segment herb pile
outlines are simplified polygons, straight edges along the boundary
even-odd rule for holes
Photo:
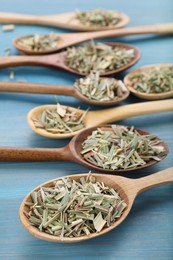
[[[22,37],[21,36],[18,40],[18,44],[26,49],[36,51],[44,51],[54,49],[58,47],[59,35],[52,33],[44,35],[37,35],[39,34],[34,35],[30,35]]]
[[[136,90],[140,92],[147,93],[158,93],[167,92],[173,90],[173,66],[169,66],[171,67],[157,67],[141,71],[141,72],[135,74],[134,76],[130,77],[130,85]]]
[[[83,45],[78,47],[74,47],[68,48],[67,53],[65,56],[65,62],[68,66],[77,71],[83,73],[88,73],[92,70],[97,70],[101,72],[105,72],[107,71],[116,69],[121,67],[129,63],[134,57],[135,56],[134,49],[127,49],[123,47],[114,47],[101,43],[96,43],[92,43],[87,45]]]
[[[101,102],[115,100],[121,98],[127,91],[127,89],[121,80],[117,80],[113,78],[104,78],[100,77],[100,75],[99,71],[91,71],[89,75],[84,78],[77,79],[74,85],[79,92],[83,95],[92,100],[100,101]]]
[[[120,13],[115,11],[107,10],[101,10],[97,9],[99,10],[83,11],[77,11],[76,13],[76,17],[81,23],[82,24],[87,26],[91,26],[104,27],[113,26],[119,23],[122,19]]]
[[[56,181],[49,187],[41,187],[36,191],[32,192],[30,197],[31,201],[25,202],[25,205],[29,207],[29,213],[25,212],[25,214],[28,218],[31,224],[39,229],[39,230],[55,236],[59,236],[63,241],[63,237],[78,237],[101,231],[103,229],[113,224],[122,214],[127,205],[121,198],[115,189],[107,186],[102,182],[97,181],[94,176],[89,174],[87,177],[81,177],[79,181],[72,180],[69,178]]]
[[[33,117],[32,120],[36,128],[40,128],[46,130],[44,131],[50,132],[53,134],[61,134],[73,132],[77,131],[83,128],[84,126],[84,119],[86,115],[87,111],[86,112],[82,112],[78,109],[74,110],[69,109],[71,108],[61,106],[60,104],[57,104],[57,109],[51,110],[47,109],[42,112],[38,118]]]
[[[85,160],[92,164],[105,169],[110,169],[114,170],[123,169],[135,168],[139,166],[144,165],[152,159],[160,162],[161,158],[166,152],[164,148],[160,143],[160,140],[156,136],[152,134],[146,135],[142,135],[136,130],[132,127],[129,129],[124,126],[112,125],[111,127],[107,128],[102,127],[92,132],[82,144],[82,149],[81,154]]]

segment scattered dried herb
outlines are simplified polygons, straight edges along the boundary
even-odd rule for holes
[[[57,134],[55,133],[61,134],[78,131],[84,127],[84,119],[86,115],[87,111],[85,112],[81,112],[81,111],[77,109],[75,110],[71,110],[71,109],[67,107],[63,107],[59,104],[57,104],[57,109],[51,110],[47,110],[49,109],[44,110],[39,117],[40,118],[32,118],[32,120],[36,128],[41,128],[47,131],[47,132],[51,132],[53,134]]]
[[[96,100],[101,102],[106,101],[115,100],[123,96],[126,91],[127,93],[127,89],[121,80],[117,80],[113,78],[101,78],[100,75],[99,71],[91,71],[89,75],[84,78],[77,79],[74,85],[81,94],[92,100]]]
[[[160,162],[162,156],[164,155],[166,151],[162,145],[160,145],[160,140],[157,139],[155,135],[151,134],[147,135],[142,135],[133,127],[129,128],[124,126],[113,125],[108,128],[97,128],[97,130],[93,131],[91,135],[82,143],[82,148],[81,155],[90,163],[102,168],[115,170],[116,169],[124,169],[135,168],[142,165],[146,164],[149,160],[153,159]]]
[[[120,13],[120,12],[108,10],[101,10],[97,9],[99,10],[81,11],[76,11],[76,17],[80,22],[82,24],[88,26],[93,26],[104,27],[113,26],[119,23],[122,19]]]
[[[79,237],[87,235],[91,233],[99,232],[103,229],[110,226],[114,222],[123,214],[123,212],[127,205],[115,189],[106,185],[102,182],[97,181],[95,177],[90,174],[86,178],[82,176],[78,182],[69,178],[63,178],[60,180],[53,182],[51,186],[47,187],[41,187],[36,191],[32,192],[30,197],[31,201],[26,202],[25,204],[29,209],[29,213],[25,212],[31,224],[36,227],[41,231],[61,238],[66,237]]]
[[[14,79],[14,74],[15,76],[14,71],[11,71],[10,73],[10,77],[9,75],[10,79]]]
[[[8,31],[12,31],[16,28],[15,27],[13,24],[9,24],[7,25],[3,25],[2,27],[2,31],[5,31],[3,32]]]
[[[158,93],[167,92],[173,90],[173,66],[169,66],[171,67],[158,67],[147,69],[135,74],[134,76],[130,77],[130,85],[136,90],[140,92],[147,93]]]
[[[59,35],[58,34],[50,33],[51,34],[40,35],[38,34],[34,35],[30,35],[22,37],[21,36],[18,40],[18,44],[26,49],[30,50],[39,51],[45,51],[50,49],[56,49],[58,45],[59,37]]]
[[[65,56],[65,63],[70,67],[77,71],[81,72],[82,73],[88,73],[92,70],[97,70],[103,72],[116,69],[121,67],[127,64],[134,58],[135,54],[133,49],[127,49],[123,47],[114,47],[101,43],[95,43],[93,42],[87,45],[83,45],[78,47],[74,47],[68,48],[67,53]]]

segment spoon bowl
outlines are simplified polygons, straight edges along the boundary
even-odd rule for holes
[[[168,100],[154,101],[144,102],[116,107],[110,108],[94,111],[88,111],[84,119],[84,129],[88,128],[102,124],[113,122],[127,118],[135,116],[149,114],[162,112],[171,111],[173,110],[173,98]],[[77,134],[80,131],[71,132],[63,134],[57,133],[52,133],[48,132],[45,130],[40,128],[36,128],[32,119],[33,118],[38,118],[41,113],[46,109],[51,110],[56,110],[56,105],[43,105],[45,106],[40,106],[36,107],[29,112],[27,118],[28,123],[32,130],[38,134],[49,138],[55,138],[59,139],[66,138],[70,138]],[[86,112],[85,110],[77,109],[73,107],[68,107],[71,111],[75,111],[78,113],[82,113]]]
[[[60,240],[60,237],[51,235],[40,231],[35,227],[30,224],[26,214],[29,210],[25,203],[31,201],[31,192],[36,191],[41,187],[49,187],[54,183],[52,182],[60,180],[63,178],[59,178],[52,180],[48,181],[42,184],[35,188],[26,196],[21,204],[19,211],[19,216],[21,223],[27,231],[37,238],[54,242],[78,242],[90,239],[104,234],[110,231],[115,228],[123,222],[128,215],[131,209],[135,199],[138,194],[146,190],[160,185],[165,184],[173,183],[173,167],[167,169],[148,176],[137,179],[131,179],[118,176],[91,173],[96,179],[97,181],[105,183],[109,187],[116,189],[120,196],[126,202],[127,206],[120,218],[117,219],[117,221],[113,222],[111,226],[105,228],[101,231],[97,233],[91,233],[91,234],[79,237],[72,237],[74,238],[66,237]],[[89,174],[85,173],[67,176],[70,179],[78,181],[81,177],[85,177]]]
[[[92,31],[107,30],[119,28],[125,26],[129,21],[129,16],[124,13],[119,11],[113,10],[114,12],[118,13],[121,20],[116,24],[113,26],[104,26],[106,27],[100,26],[91,26],[83,25],[77,18],[76,20],[76,16],[75,12],[57,14],[53,15],[49,15],[37,16],[21,14],[9,13],[0,13],[0,23],[9,23],[22,24],[43,25],[70,29],[82,31]]]
[[[3,59],[0,59],[0,68],[5,68],[13,66],[26,66],[30,65],[37,66],[44,66],[53,67],[57,69],[63,69],[69,72],[80,75],[88,75],[88,72],[84,73],[76,70],[68,66],[65,61],[65,57],[68,51],[64,51],[59,53],[47,55],[33,56],[15,56],[3,57]],[[127,49],[127,50],[132,49],[134,50],[134,58],[132,58],[130,62],[118,68],[111,70],[106,71],[104,72],[100,72],[100,75],[105,76],[118,73],[123,71],[129,68],[135,64],[140,58],[141,54],[140,55],[140,50],[136,47],[131,45],[119,43],[104,43],[110,46],[114,47],[113,48],[117,47],[121,47]]]
[[[66,160],[75,162],[80,164],[90,169],[93,169],[97,171],[109,173],[113,174],[118,173],[123,173],[141,169],[148,167],[157,163],[158,160],[152,159],[148,160],[145,164],[139,166],[135,166],[127,169],[114,169],[116,170],[109,169],[105,169],[101,167],[95,165],[85,160],[85,159],[81,154],[82,149],[82,144],[90,134],[98,128],[96,127],[91,127],[80,132],[75,136],[72,139],[65,147],[59,148],[12,148],[4,147],[0,148],[0,161],[66,161]],[[157,137],[156,140],[165,150],[164,154],[159,155],[159,161],[164,159],[167,155],[169,151],[167,146],[162,140]],[[149,133],[141,129],[134,128],[141,135],[148,135]],[[112,129],[111,125],[102,125],[98,127],[108,130],[108,129]],[[130,127],[127,128],[130,129]]]
[[[116,99],[104,101],[94,100],[89,98],[85,96],[74,86],[51,85],[45,84],[28,83],[14,82],[6,82],[2,81],[4,82],[0,82],[0,92],[7,92],[28,93],[49,94],[59,95],[72,96],[78,98],[83,101],[90,104],[100,106],[110,106],[115,105],[124,100],[128,97],[130,92],[129,91],[125,86],[123,87],[127,90],[123,92],[121,97],[117,97]]]
[[[171,91],[159,93],[144,93],[139,91],[135,89],[131,81],[131,78],[138,74],[143,73],[141,72],[146,72],[149,70],[157,67],[158,68],[166,68],[173,67],[173,65],[171,64],[151,64],[153,65],[149,65],[141,67],[127,74],[124,79],[124,83],[131,93],[136,96],[143,99],[151,100],[162,99],[166,98],[173,97],[173,90]]]

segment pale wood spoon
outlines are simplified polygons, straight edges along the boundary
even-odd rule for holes
[[[91,135],[93,131],[97,129],[97,127],[91,127],[80,132],[75,136],[72,139],[65,147],[57,148],[27,148],[5,147],[0,147],[0,161],[72,161],[80,164],[84,166],[101,172],[120,173],[128,172],[145,168],[158,163],[158,161],[152,159],[147,162],[143,165],[136,167],[125,169],[118,169],[114,170],[110,169],[104,169],[89,162],[85,160],[81,154],[83,141],[90,135]],[[162,160],[167,156],[169,151],[167,146],[161,139],[157,138],[158,141],[165,151],[164,155],[158,157]],[[149,133],[141,129],[134,128],[142,135],[148,135]],[[109,125],[102,125],[98,128],[103,128],[107,130],[112,127]]]
[[[123,213],[121,217],[110,226],[105,228],[100,232],[96,233],[92,233],[81,237],[72,237],[74,238],[66,237],[60,240],[60,237],[51,235],[44,232],[39,231],[36,227],[32,226],[29,221],[24,212],[29,212],[29,208],[24,204],[27,202],[31,202],[31,192],[36,191],[42,187],[51,187],[54,181],[62,180],[59,178],[50,180],[38,186],[31,191],[24,199],[21,204],[19,211],[19,217],[21,222],[25,229],[35,237],[53,242],[78,242],[93,238],[104,234],[110,231],[115,228],[125,220],[129,213],[133,205],[134,201],[138,194],[144,191],[164,184],[168,184],[173,183],[173,167],[166,169],[142,178],[135,179],[131,179],[119,176],[108,175],[104,174],[99,174],[91,173],[96,179],[97,181],[105,183],[107,186],[112,187],[116,189],[122,199],[126,202],[127,206]],[[72,175],[65,177],[78,181],[81,177],[85,177],[89,174],[85,173],[80,174]]]
[[[112,100],[105,101],[93,100],[85,96],[74,86],[53,85],[43,84],[29,83],[15,82],[0,82],[0,92],[12,92],[29,93],[48,94],[71,96],[78,98],[85,102],[95,105],[106,106],[114,105],[126,99],[129,95],[129,90],[125,91],[121,97],[117,97],[116,99]]]
[[[73,69],[66,65],[65,60],[66,51],[64,51],[59,53],[47,55],[33,56],[16,56],[0,57],[0,68],[12,67],[13,66],[26,66],[30,65],[37,66],[44,66],[53,67],[57,69],[63,69],[69,72],[80,75],[86,75],[89,73],[83,73]],[[135,64],[139,59],[141,54],[140,55],[140,50],[134,46],[126,44],[118,43],[107,43],[107,45],[114,47],[122,47],[128,49],[133,49],[134,51],[134,58],[128,63],[118,68],[113,70],[109,70],[105,72],[101,72],[100,75],[109,75],[121,72],[129,68]]]
[[[151,64],[153,65],[149,65],[141,67],[127,74],[124,79],[124,82],[126,86],[132,94],[143,99],[151,100],[158,99],[162,99],[166,98],[173,97],[173,90],[171,91],[159,93],[144,93],[139,91],[135,89],[133,85],[132,86],[131,78],[137,74],[139,74],[143,72],[146,72],[151,69],[156,68],[166,68],[173,67],[173,64]]]
[[[84,119],[84,127],[83,129],[91,127],[100,125],[101,124],[113,122],[127,118],[136,116],[149,114],[156,113],[171,111],[173,110],[173,99],[169,99],[167,100],[155,101],[143,102],[134,104],[130,104],[117,107],[94,111],[88,111]],[[56,105],[42,105],[44,106],[40,106],[36,107],[29,112],[27,117],[28,123],[32,130],[38,134],[49,138],[55,138],[59,139],[66,138],[70,138],[80,132],[81,130],[76,131],[63,134],[61,133],[51,133],[41,128],[36,128],[32,119],[33,118],[38,118],[43,111],[47,109],[52,111],[52,109],[56,110]],[[70,111],[75,111],[78,113],[83,113],[87,111],[83,110],[80,110],[73,107],[68,107]]]
[[[75,12],[57,14],[53,15],[41,15],[43,16],[33,15],[20,14],[10,13],[0,13],[0,23],[4,24],[9,23],[22,24],[43,25],[49,26],[56,27],[71,29],[83,31],[91,31],[106,30],[119,28],[124,26],[129,22],[129,18],[125,13],[121,12],[115,10],[111,10],[116,12],[118,12],[119,16],[121,19],[118,23],[113,26],[101,27],[103,26],[88,26],[81,24],[79,20],[75,18],[77,17],[76,16]]]
[[[13,43],[16,48],[20,51],[29,54],[35,54],[33,55],[40,54],[44,54],[58,51],[59,50],[75,44],[87,41],[93,39],[106,38],[110,37],[123,36],[131,35],[146,34],[158,34],[162,35],[169,34],[173,34],[173,23],[165,23],[161,24],[149,25],[124,28],[114,30],[102,31],[95,32],[73,33],[59,34],[60,37],[58,41],[57,48],[47,50],[43,51],[37,51],[29,50],[25,48],[19,44],[18,43],[19,38],[16,38]]]

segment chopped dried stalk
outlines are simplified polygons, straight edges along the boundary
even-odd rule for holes
[[[98,180],[89,173],[88,176],[82,178],[78,181],[71,180],[70,178],[60,180],[52,183],[51,187],[41,187],[36,191],[32,192],[30,197],[31,201],[26,202],[25,204],[29,209],[29,213],[25,212],[25,216],[29,219],[30,223],[39,229],[40,231],[48,233],[52,235],[59,236],[61,240],[65,237],[72,237],[88,235],[92,233],[99,232],[103,229],[109,226],[119,218],[122,214],[127,205],[121,198],[115,189],[107,186],[102,182],[96,181]]]
[[[92,70],[97,70],[101,72],[103,72],[113,70],[121,67],[127,64],[134,58],[135,54],[133,49],[127,49],[123,47],[114,47],[101,43],[97,43],[91,42],[90,44],[77,47],[72,47],[67,50],[67,54],[65,56],[65,63],[70,67],[77,71],[78,71],[82,73],[88,73]]]
[[[156,67],[141,71],[141,72],[135,74],[134,76],[130,77],[130,85],[136,90],[140,92],[147,93],[159,93],[171,91],[173,90],[173,66],[167,67],[157,67],[156,65]]]
[[[15,28],[16,27],[12,24],[8,24],[10,25],[3,25],[2,27],[2,31],[13,31]]]
[[[32,118],[32,120],[36,128],[41,128],[48,132],[50,132],[54,134],[61,134],[72,132],[70,133],[77,131],[81,129],[85,126],[84,121],[87,111],[85,112],[81,112],[80,110],[76,109],[75,111],[71,111],[71,109],[67,107],[63,107],[59,104],[57,104],[57,110],[44,110],[39,117],[40,118]]]
[[[77,79],[74,85],[79,92],[83,95],[92,100],[96,100],[101,102],[106,101],[115,100],[123,96],[126,91],[127,93],[127,89],[121,80],[117,80],[113,78],[101,78],[100,75],[99,71],[91,71],[89,75],[84,78]]]
[[[25,48],[25,49],[37,51],[44,51],[48,50],[55,49],[58,47],[59,35],[52,33],[48,34],[42,35],[35,34],[37,35],[29,35],[21,37],[18,39],[18,43],[20,46]]]
[[[119,12],[115,11],[107,10],[101,10],[97,9],[99,10],[81,11],[76,11],[76,17],[81,23],[82,24],[87,26],[91,26],[104,27],[113,26],[120,22],[122,19]]]
[[[9,78],[10,76],[10,79],[14,79],[14,71],[11,71],[10,74]]]
[[[120,169],[124,169],[135,168],[142,165],[146,164],[150,159],[159,160],[166,153],[165,148],[161,145],[159,140],[153,135],[142,135],[136,130],[133,127],[129,129],[128,127],[114,125],[114,126],[105,129],[103,128],[98,128],[97,130],[93,131],[91,135],[86,138],[82,144],[82,148],[81,155],[90,163],[105,169],[113,169],[111,170]]]

